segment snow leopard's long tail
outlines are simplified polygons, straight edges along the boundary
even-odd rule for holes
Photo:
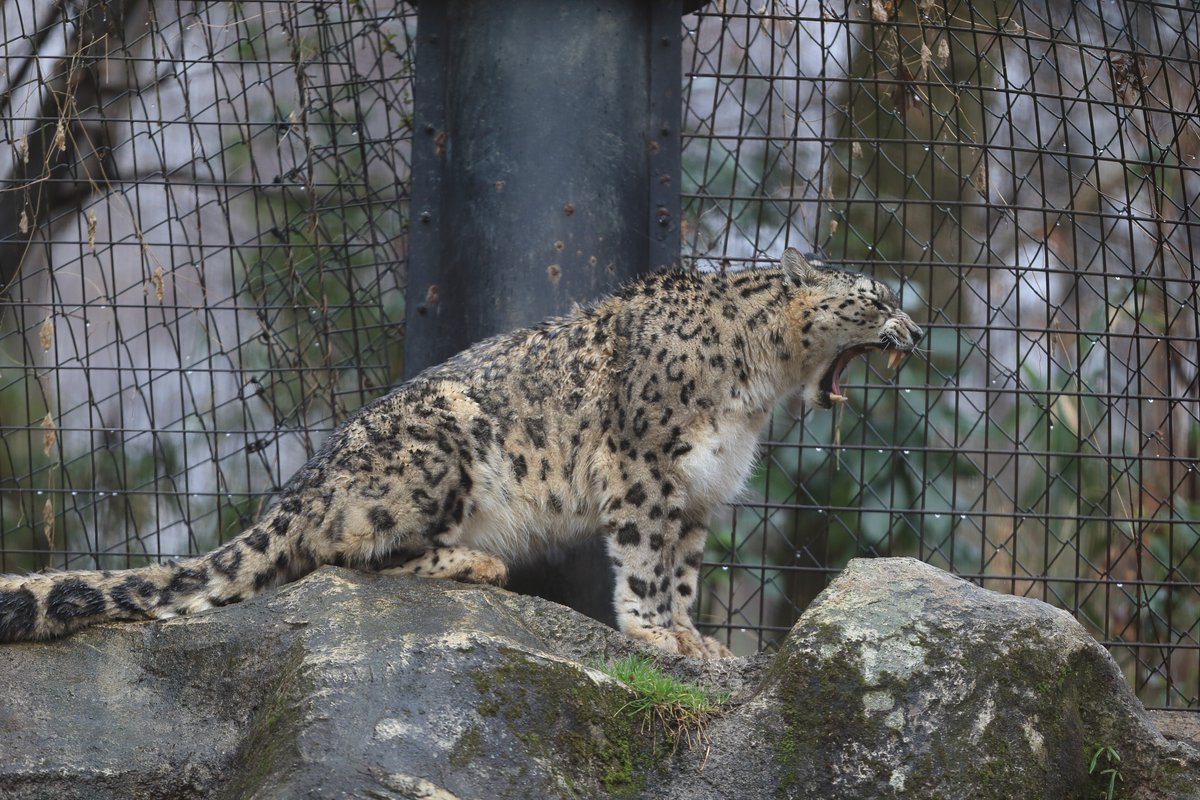
[[[277,514],[268,514],[267,518],[218,549],[202,556],[126,570],[106,571],[66,571],[16,575],[0,575],[0,643],[53,639],[101,622],[164,619],[238,602],[294,578],[301,560],[294,557],[294,543],[286,536],[271,537],[269,526]],[[309,561],[301,573],[316,567]]]
[[[194,560],[118,571],[74,571],[0,576],[0,643],[57,638],[92,624],[113,620],[141,620],[175,615],[167,610],[175,594],[195,571]]]

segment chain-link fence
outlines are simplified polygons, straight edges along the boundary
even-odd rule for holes
[[[403,280],[411,112],[413,15],[408,6],[290,2],[65,2],[0,0],[6,54],[3,102],[0,284],[7,286],[0,321],[0,569],[127,567],[165,556],[207,549],[242,530],[341,418],[393,382],[402,348]]]
[[[683,252],[702,268],[737,268],[797,245],[892,281],[928,333],[926,351],[891,374],[874,362],[846,375],[851,401],[838,415],[781,408],[768,431],[769,447],[748,495],[715,521],[699,616],[740,653],[772,647],[834,572],[855,555],[913,555],[999,590],[1038,597],[1070,611],[1111,650],[1148,706],[1200,708],[1200,304],[1194,258],[1200,180],[1200,22],[1191,6],[1142,3],[797,2],[714,2],[684,18]],[[400,375],[415,13],[406,4],[274,2],[71,3],[0,0],[6,70],[0,77],[0,280],[8,288],[0,302],[0,572],[48,567],[119,568],[207,548],[240,532],[338,421]]]
[[[706,620],[748,648],[771,646],[833,573],[856,555],[912,555],[1002,591],[1037,597],[1070,611],[1108,647],[1148,705],[1200,708],[1200,390],[1198,372],[1200,177],[1200,26],[1194,6],[1136,2],[872,3],[722,4],[684,22],[692,58],[685,94],[684,191],[689,226],[684,248],[723,267],[739,265],[790,245],[819,245],[831,261],[860,265],[892,282],[929,331],[926,358],[909,360],[896,375],[863,365],[842,415],[777,413],[769,431],[770,446],[750,499],[736,506],[718,529],[706,584]]]

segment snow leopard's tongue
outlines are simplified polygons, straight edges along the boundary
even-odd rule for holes
[[[850,349],[840,354],[831,372],[831,381],[828,396],[832,402],[845,402],[849,399],[842,394],[840,380],[842,373],[851,361],[856,358],[882,348],[869,346],[863,346]],[[894,370],[903,358],[903,352],[899,350],[889,350],[888,368]]]
[[[840,381],[841,375],[845,368],[852,359],[860,355],[865,351],[856,348],[842,353],[838,358],[831,373],[832,378],[828,395],[830,400],[834,402],[845,402],[849,399],[841,393]]]

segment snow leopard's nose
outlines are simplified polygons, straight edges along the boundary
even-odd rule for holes
[[[924,330],[919,326],[905,313],[898,310],[888,324],[894,331],[893,335],[897,340],[896,345],[902,345],[900,340],[907,338],[907,349],[914,349],[924,336]]]

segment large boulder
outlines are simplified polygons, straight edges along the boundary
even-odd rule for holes
[[[1112,748],[1120,756],[1117,798],[1200,798],[1200,751],[1160,735],[1109,655],[1071,616],[1040,601],[991,592],[912,559],[855,560],[811,606],[791,632],[754,697],[711,727],[712,754],[704,771],[746,775],[746,749],[772,754],[760,762],[775,773],[769,790],[776,796],[815,798],[1010,798],[1058,800],[1104,797],[1106,758],[1089,774],[1090,760],[1099,748]],[[687,786],[677,783],[665,797],[686,797]]]
[[[806,613],[777,655],[705,663],[677,657],[658,657],[664,671],[733,696],[724,712],[710,719],[700,741],[672,740],[633,711],[631,689],[597,668],[638,650],[624,637],[560,606],[501,590],[327,568],[257,600],[172,622],[98,627],[59,642],[0,646],[0,798],[439,798],[612,797],[723,798],[789,797],[1092,798],[1100,796],[1102,776],[1088,774],[1088,761],[1098,747],[1113,747],[1121,757],[1117,798],[1200,798],[1200,751],[1159,734],[1105,651],[1067,615],[1037,601],[993,594],[914,560],[855,560]]]

